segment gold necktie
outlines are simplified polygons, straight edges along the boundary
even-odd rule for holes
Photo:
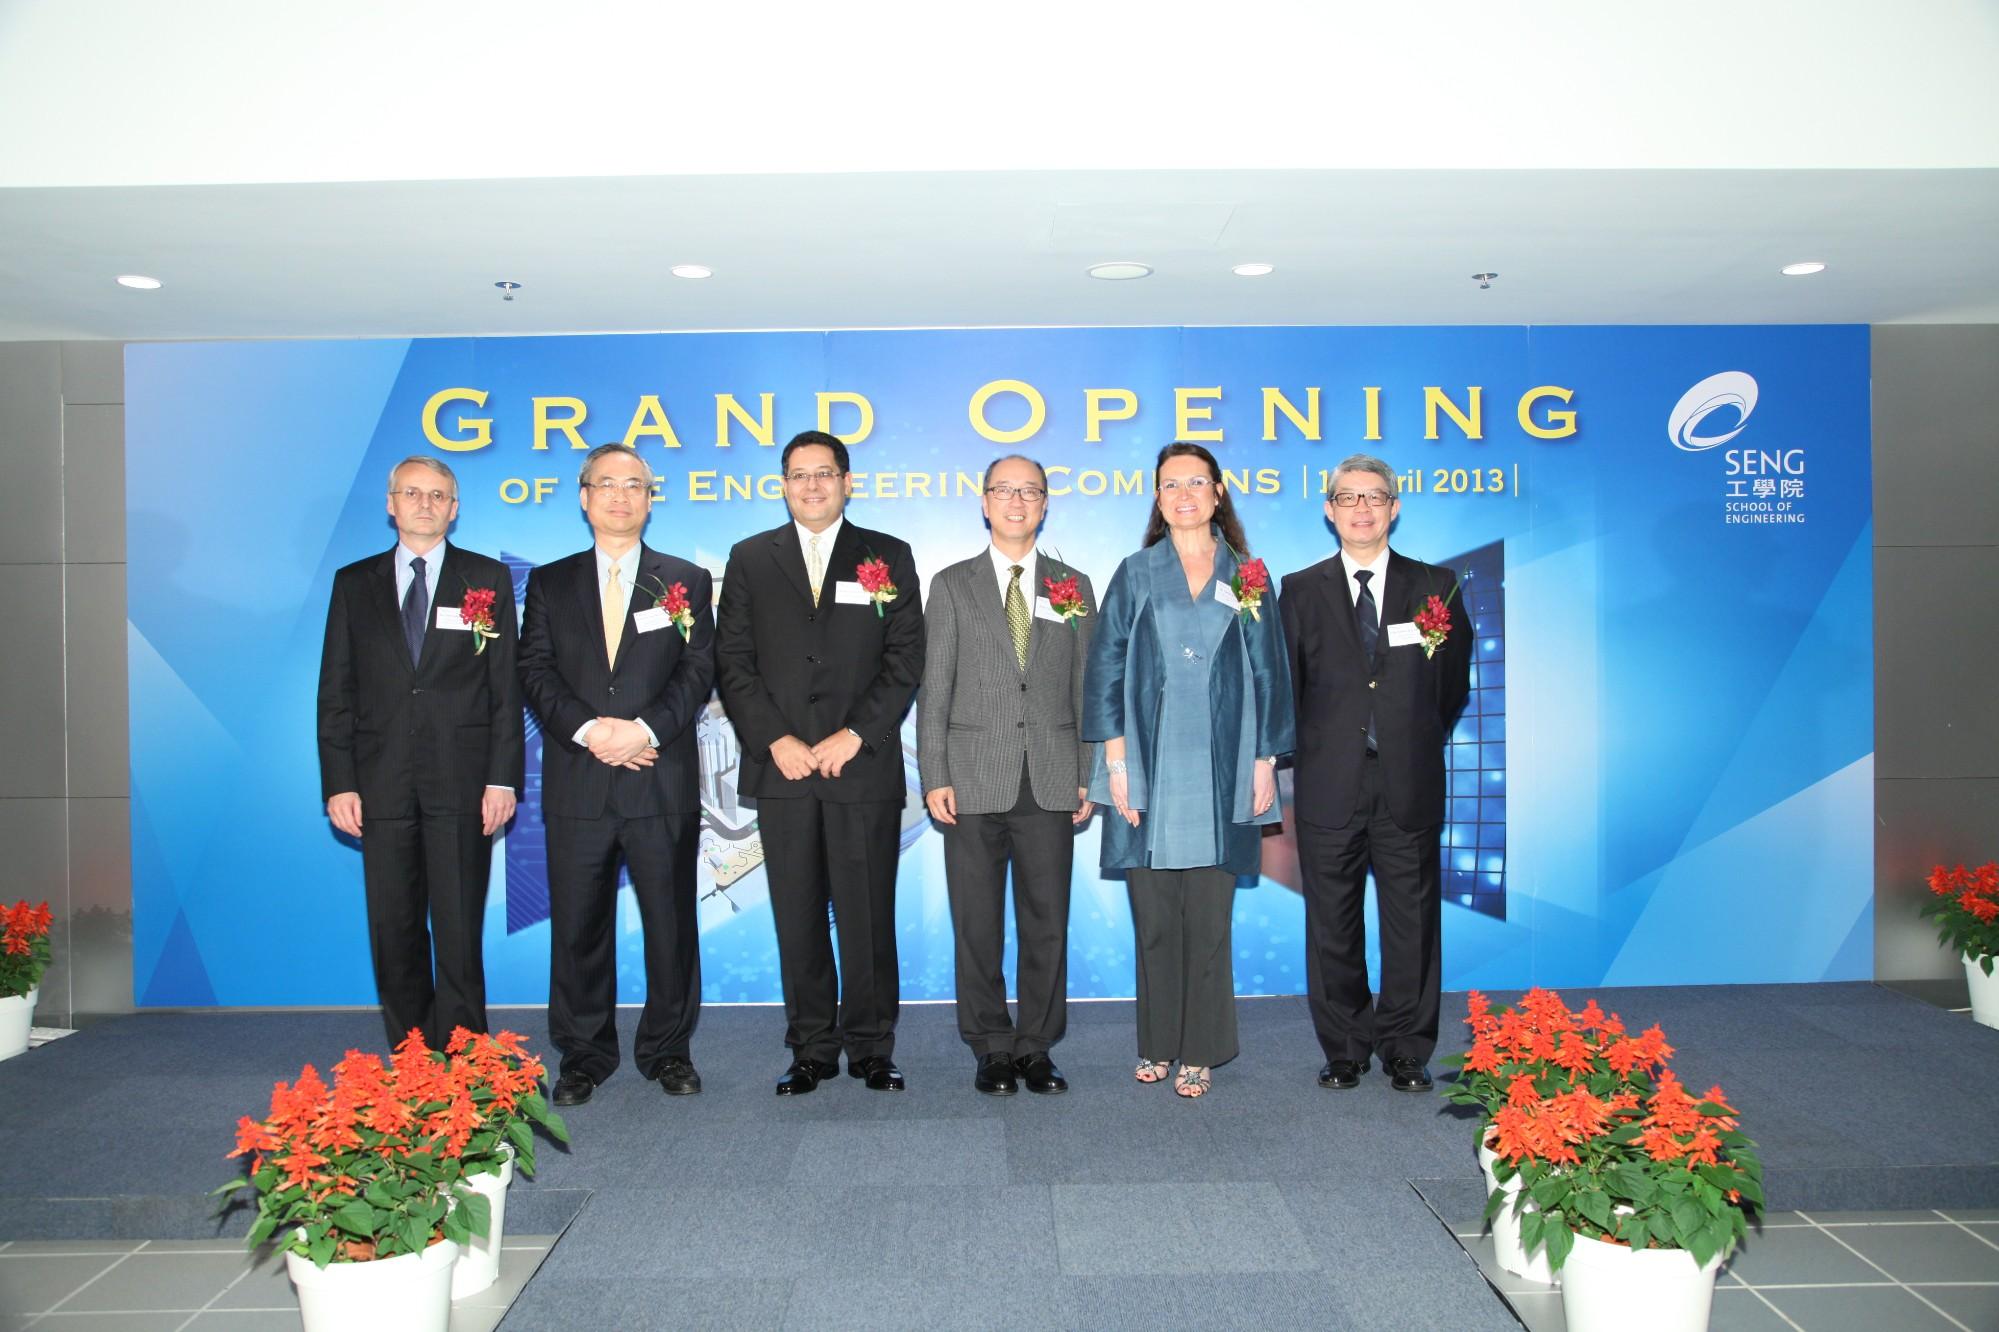
[[[814,606],[818,606],[820,600],[824,571],[819,552],[819,534],[813,534],[808,541],[808,578]]]
[[[619,564],[613,563],[604,590],[602,607],[604,622],[604,634],[608,662],[614,665],[628,611],[628,598],[621,584]]]
[[[1031,617],[1019,583],[1024,569],[1014,564],[1010,569],[1011,578],[1005,594],[1005,609],[1012,640],[1019,667],[1024,671],[1028,663]]]

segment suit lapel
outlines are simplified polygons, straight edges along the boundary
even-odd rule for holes
[[[1362,648],[1356,623],[1356,610],[1348,585],[1343,557],[1336,555],[1324,566],[1325,572],[1322,588],[1333,624],[1332,633],[1335,639],[1345,647],[1353,659],[1368,665]]]
[[[626,623],[621,637],[617,662],[613,662],[613,673],[639,635],[636,619],[639,612],[655,606],[663,595],[666,585],[664,560],[659,553],[641,544],[637,576],[628,605]]]
[[[842,523],[831,553],[827,560],[822,588],[822,598],[833,596],[835,582],[855,582],[859,564],[879,553],[871,550],[869,541],[850,520]]]
[[[431,597],[426,619],[422,647],[417,666],[419,673],[443,647],[440,640],[446,635],[436,629],[437,609],[441,606],[452,606],[462,603],[463,580],[454,549],[446,542],[435,549],[441,553],[435,592]],[[459,631],[444,631],[451,634]]]
[[[594,650],[609,672],[611,665],[604,644],[604,625],[602,611],[602,590],[597,577],[595,544],[577,557],[573,586],[573,593],[581,622],[594,630],[595,646]]]
[[[794,524],[788,523],[769,534],[771,556],[780,573],[794,588],[803,601],[810,607],[812,599],[804,557]]]
[[[398,647],[395,656],[414,670],[415,664],[408,653],[401,622],[401,607],[396,587],[395,548],[391,549],[379,558],[371,572],[371,579],[374,590],[369,600],[380,615],[381,631]]]
[[[1023,582],[1033,584],[1022,588],[1030,613],[1030,630],[1028,671],[1033,671],[1045,645],[1049,631],[1042,628],[1043,621],[1035,612],[1038,596],[1045,595],[1046,587],[1044,580],[1055,578],[1054,567],[1037,549],[1032,569]],[[1049,620],[1051,629],[1059,627]]]

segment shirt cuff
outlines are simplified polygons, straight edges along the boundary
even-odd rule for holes
[[[509,785],[493,784],[488,784],[486,789],[500,790],[506,792],[511,795],[515,793],[515,788]]]

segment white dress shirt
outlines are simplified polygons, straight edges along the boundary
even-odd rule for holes
[[[1003,605],[1007,588],[1012,580],[1011,569],[1017,564],[1022,568],[1021,585],[1024,598],[1031,612],[1036,598],[1036,592],[1032,585],[1038,558],[1038,549],[1031,549],[1024,559],[1016,560],[999,551],[995,545],[989,545],[988,554],[993,564],[997,584]]]
[[[1385,546],[1373,562],[1359,565],[1351,554],[1342,549],[1340,556],[1348,585],[1351,605],[1357,608],[1360,594],[1360,584],[1354,574],[1364,568],[1372,573],[1369,586],[1377,611],[1377,623],[1384,633],[1387,623],[1384,615],[1386,576],[1391,551]]]
[[[793,525],[799,541],[801,558],[804,562],[809,578],[812,561],[810,550],[810,543],[816,535],[822,574],[822,598],[825,583],[834,581],[838,578],[831,566],[832,551],[844,523],[844,516],[838,518],[822,532],[816,534],[803,525],[795,521]],[[844,581],[854,581],[851,570]]]
[[[638,576],[641,544],[635,544],[621,556],[614,559],[599,546],[594,548],[598,587],[598,601],[600,606],[608,589],[612,566],[617,567],[620,584],[625,596],[625,603],[628,613]],[[581,726],[572,738],[577,745],[586,745],[586,736],[598,719],[593,719]],[[637,722],[645,732],[651,745],[657,749],[659,742],[651,728],[641,718]]]

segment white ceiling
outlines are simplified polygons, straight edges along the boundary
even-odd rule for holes
[[[1999,6],[1985,0],[1731,4],[1690,0],[1660,11],[1574,0],[1360,7],[1240,0],[1236,6],[845,6],[641,7],[483,3],[269,5],[268,0],[0,0],[0,338],[186,338],[968,325],[1820,322],[1999,322]],[[1158,271],[1139,282],[1099,283],[1082,271],[1102,259],[1140,259]],[[128,292],[110,279],[133,270],[163,279],[159,292]],[[1786,280],[1779,265],[1823,259],[1826,274]],[[668,277],[679,261],[713,266],[706,282]],[[1276,264],[1268,278],[1231,276],[1245,259]],[[508,304],[491,283],[525,284]]]

